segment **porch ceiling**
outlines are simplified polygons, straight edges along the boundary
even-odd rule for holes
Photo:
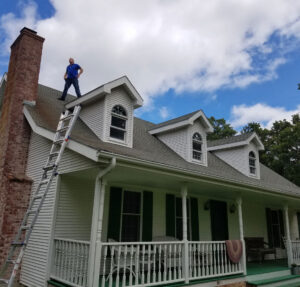
[[[133,167],[129,167],[117,166],[112,172],[107,175],[107,179],[110,184],[114,184],[122,186],[133,186],[145,189],[153,189],[174,191],[180,192],[181,186],[187,181],[188,193],[194,195],[199,195],[213,199],[235,199],[240,196],[242,197],[244,202],[249,201],[263,203],[270,205],[281,207],[287,203],[290,207],[298,208],[300,205],[300,199],[288,197],[289,196],[267,192],[258,191],[250,188],[244,188],[222,183],[202,180],[199,178],[185,180],[185,179],[158,171],[145,170]]]

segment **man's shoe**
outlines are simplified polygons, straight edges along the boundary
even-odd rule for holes
[[[300,83],[298,83],[298,90],[300,90]]]
[[[63,101],[65,100],[60,97],[56,98],[61,101]]]

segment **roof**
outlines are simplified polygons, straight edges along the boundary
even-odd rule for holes
[[[220,159],[212,153],[208,151],[208,165],[207,167],[192,163],[186,161],[156,137],[147,132],[157,126],[150,122],[134,117],[133,148],[123,146],[104,142],[99,139],[79,117],[72,132],[71,138],[77,142],[102,152],[107,152],[112,155],[129,157],[133,159],[145,161],[154,164],[160,165],[162,164],[171,168],[184,170],[193,174],[198,174],[201,176],[217,178],[254,187],[265,189],[281,193],[286,193],[296,195],[300,195],[300,188],[265,166],[261,164],[260,168],[261,176],[260,180],[247,177]],[[38,93],[38,99],[35,106],[26,106],[26,107],[32,118],[37,125],[50,131],[55,132],[60,113],[64,109],[63,102],[56,100],[61,94],[61,92],[39,84]],[[72,99],[68,94],[68,100]]]
[[[253,140],[255,140],[259,150],[264,150],[264,146],[259,138],[255,132],[251,132],[253,133],[246,133],[221,139],[210,141],[208,141],[207,145],[209,150],[215,150],[219,149],[232,148],[237,146],[246,145]]]
[[[207,118],[202,110],[197,110],[197,111],[178,117],[174,119],[157,124],[151,128],[149,130],[150,134],[156,134],[176,129],[189,125],[193,124],[195,120],[200,119],[202,122],[203,126],[207,132],[213,132],[213,128],[211,124]]]

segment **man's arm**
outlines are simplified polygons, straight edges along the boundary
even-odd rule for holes
[[[77,77],[78,79],[83,72],[83,69],[80,67],[78,76]]]
[[[67,79],[67,73],[64,74],[64,79]]]

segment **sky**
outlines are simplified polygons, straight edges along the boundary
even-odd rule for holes
[[[80,87],[83,94],[111,80],[127,75],[144,100],[144,106],[136,111],[136,116],[155,123],[165,121],[199,109],[203,110],[207,117],[224,118],[238,131],[249,122],[259,122],[264,127],[271,128],[273,121],[285,119],[290,120],[292,115],[300,112],[300,90],[296,90],[300,78],[300,1],[294,0],[169,0],[109,0],[0,0],[0,75],[7,71],[11,44],[24,26],[37,31],[39,35],[45,38],[39,82],[62,91],[64,84],[63,76],[70,56],[85,70],[80,79]],[[74,90],[72,86],[69,91],[74,94]]]

